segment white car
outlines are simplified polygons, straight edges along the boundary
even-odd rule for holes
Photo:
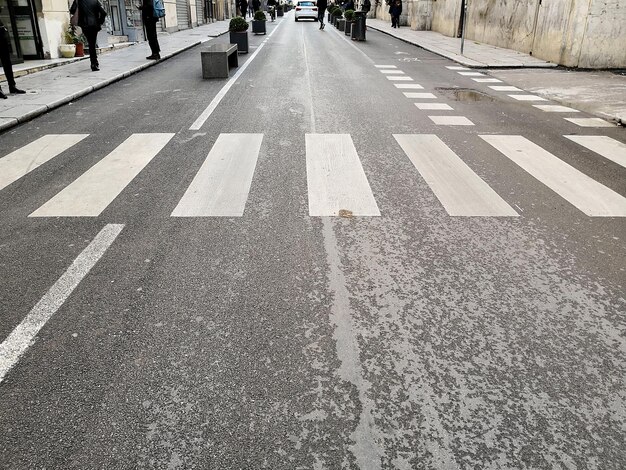
[[[311,0],[297,0],[295,8],[295,22],[299,21],[300,19],[307,18],[317,21],[318,17],[318,9],[315,1]]]

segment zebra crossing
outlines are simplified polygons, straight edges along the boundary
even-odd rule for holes
[[[355,216],[380,217],[381,212],[370,184],[377,174],[367,175],[351,136],[347,134],[306,134],[304,138],[309,217]],[[219,135],[186,191],[171,212],[171,217],[243,217],[262,148],[263,134],[224,134]],[[394,134],[398,147],[416,170],[414,177],[425,182],[450,217],[518,217],[518,213],[494,190],[439,137],[431,134]],[[125,189],[163,150],[175,135],[170,133],[133,134],[67,186],[31,213],[28,217],[97,217],[115,200],[123,194]],[[524,136],[516,135],[477,135],[476,139],[488,143],[495,154],[508,158],[524,171],[589,217],[626,217],[626,198],[591,178]],[[87,138],[86,134],[45,135],[0,159],[0,199],[2,190]],[[606,136],[564,135],[566,139],[626,169],[626,144]]]

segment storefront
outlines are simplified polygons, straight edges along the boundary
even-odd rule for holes
[[[13,62],[17,63],[21,62],[25,59],[40,59],[44,57],[41,36],[37,20],[36,6],[34,0],[0,0],[0,19],[7,28],[11,47],[11,57]]]

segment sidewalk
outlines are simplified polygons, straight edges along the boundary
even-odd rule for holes
[[[15,66],[14,70],[19,70],[21,77],[17,78],[18,87],[27,91],[25,95],[9,95],[8,99],[0,101],[0,131],[14,126],[124,78],[158,63],[144,58],[151,53],[146,41],[128,47],[120,48],[110,48],[110,52],[102,53],[99,57],[101,71],[91,72],[89,58],[77,59],[55,59],[48,61],[30,61]],[[170,34],[166,33],[159,34],[162,61],[199,44],[228,32],[228,21],[219,21]],[[6,82],[1,82],[2,88],[6,94],[9,90]]]
[[[464,57],[459,54],[460,40],[429,31],[413,31],[406,27],[395,29],[382,20],[367,19],[368,28],[380,31],[469,67],[494,68],[503,70],[488,70],[489,74],[510,84],[554,101],[626,126],[626,76],[604,71],[582,71],[557,68],[552,64],[522,53],[466,40]],[[143,42],[122,48],[114,47],[99,56],[101,72],[91,72],[88,59],[57,59],[46,61],[30,61],[15,66],[14,70],[19,71],[18,87],[29,91],[24,95],[9,95],[9,99],[0,101],[0,131],[14,126],[142,70],[157,63],[144,58],[150,53],[147,43]],[[173,33],[159,33],[162,60],[166,59],[219,35],[226,33],[228,29],[228,21],[221,21]],[[9,91],[5,81],[2,90]]]
[[[471,40],[465,40],[464,55],[460,56],[460,39],[448,37],[433,31],[414,31],[407,27],[392,28],[388,22],[377,19],[367,18],[367,27],[382,32],[468,67],[476,68],[497,69],[485,72],[510,84],[559,103],[626,126],[626,76],[606,71],[568,70],[526,54],[485,44],[481,44]]]

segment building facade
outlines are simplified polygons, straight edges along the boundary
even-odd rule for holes
[[[12,60],[16,63],[32,59],[48,59],[60,57],[59,45],[65,43],[65,32],[69,23],[69,8],[72,0],[0,0],[0,18],[8,30],[10,39]],[[235,15],[235,6],[233,0],[165,0],[166,16],[160,20],[160,30],[169,32],[196,27],[212,21],[227,19]],[[142,0],[101,0],[108,15],[98,40],[100,45],[128,41],[133,42],[145,40],[140,10],[136,7]]]

